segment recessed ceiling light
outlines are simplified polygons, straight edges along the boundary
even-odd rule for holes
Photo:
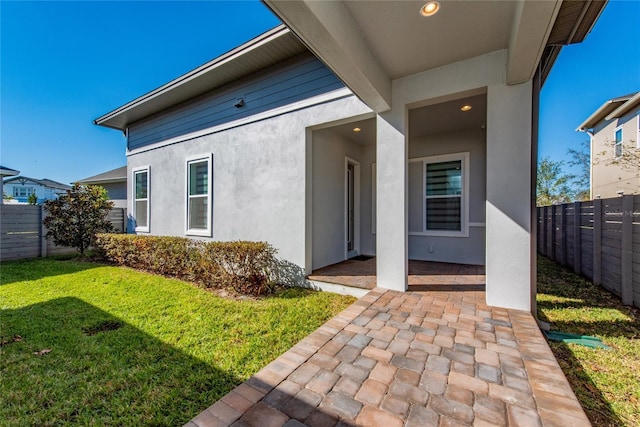
[[[355,127],[354,129],[353,127],[353,132],[357,132],[356,133],[361,131],[361,128],[357,127]]]
[[[437,1],[430,1],[426,3],[420,8],[420,14],[425,17],[432,16],[437,13],[440,7],[440,3]]]
[[[472,109],[472,106],[468,105],[465,105],[461,107],[460,110],[464,112],[468,111]]]

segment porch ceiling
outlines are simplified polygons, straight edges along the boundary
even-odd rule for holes
[[[418,12],[426,0],[390,1],[366,1],[262,0],[267,6],[374,111],[381,112],[391,109],[391,81],[466,59],[503,49],[508,49],[506,80],[507,84],[518,84],[531,79],[543,57],[550,35],[560,33],[553,27],[561,9],[576,8],[580,14],[561,14],[557,23],[559,29],[569,28],[574,36],[562,39],[557,43],[564,44],[580,41],[590,29],[606,1],[581,2],[556,0],[546,1],[529,0],[507,1],[440,0],[441,6],[437,15],[423,18]],[[550,61],[544,60],[546,73],[555,56]]]

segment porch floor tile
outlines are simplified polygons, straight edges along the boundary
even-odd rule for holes
[[[483,265],[468,265],[416,260],[409,260],[408,265],[409,274],[408,279],[409,290],[419,291],[440,290],[454,291],[458,290],[465,291],[471,290],[478,291],[484,290],[485,284],[485,270]],[[376,288],[376,258],[370,258],[365,260],[351,259],[315,270],[307,277],[313,281],[336,284],[370,290]]]
[[[589,422],[531,314],[527,312],[486,306],[483,291],[448,292],[436,291],[404,293],[375,288],[188,423],[189,427],[232,426],[396,426],[469,426],[474,425],[590,426]]]

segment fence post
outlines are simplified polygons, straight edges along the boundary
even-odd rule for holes
[[[557,235],[556,231],[557,223],[556,219],[557,211],[557,205],[552,205],[551,208],[551,259],[557,261],[556,241]]]
[[[547,244],[548,240],[547,219],[547,214],[548,208],[549,207],[545,206],[541,209],[543,209],[543,228],[542,232],[543,236],[542,253],[543,255],[548,257]]]
[[[621,295],[623,304],[628,305],[633,305],[633,281],[632,277],[633,267],[633,254],[632,250],[633,232],[633,195],[623,195],[622,206],[622,234],[621,257]]]
[[[561,265],[566,266],[568,257],[567,256],[567,238],[566,234],[567,232],[566,209],[566,204],[562,204],[560,207],[560,234],[559,239],[560,247],[561,251],[560,258]]]
[[[39,208],[40,231],[39,233],[41,249],[40,250],[40,256],[43,258],[47,256],[47,246],[46,229],[44,225],[45,212],[44,211],[44,205],[40,205]]]
[[[601,241],[602,233],[602,199],[595,199],[593,205],[594,214],[593,215],[593,284],[602,285],[602,269],[601,265],[602,255],[602,245]]]
[[[573,242],[574,258],[574,270],[577,274],[581,273],[581,212],[581,202],[577,201],[578,202],[574,202],[574,238]]]

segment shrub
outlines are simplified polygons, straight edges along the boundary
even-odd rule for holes
[[[245,241],[223,242],[203,242],[181,237],[99,234],[95,242],[96,252],[106,260],[116,264],[195,282],[211,288],[232,288],[240,293],[258,295],[271,292],[274,288],[270,273],[275,262],[275,249],[266,242],[249,242]]]

